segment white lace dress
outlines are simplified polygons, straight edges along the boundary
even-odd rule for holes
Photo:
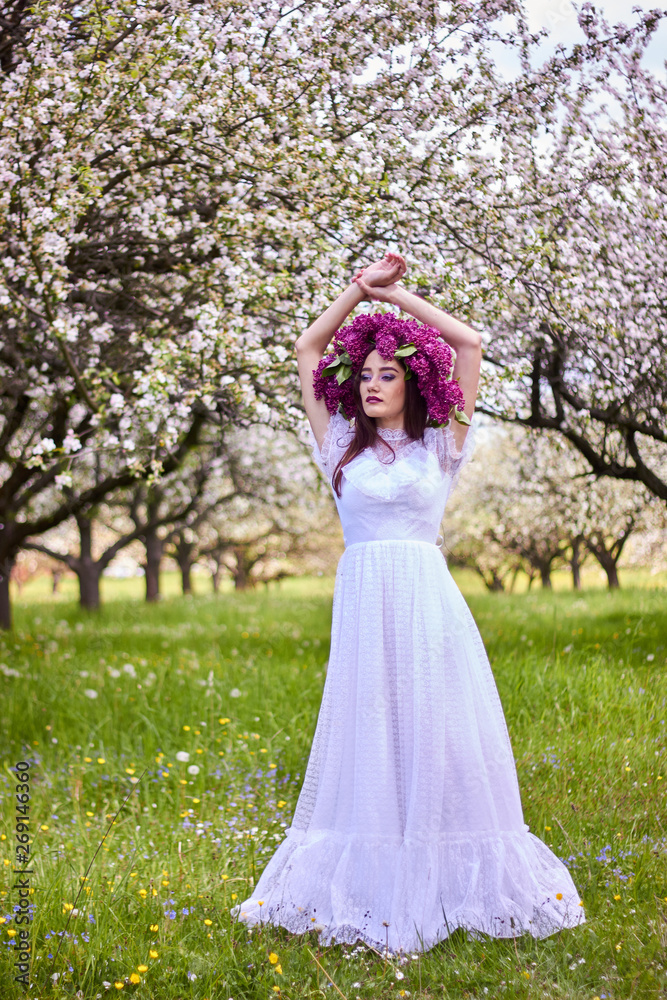
[[[479,631],[436,543],[449,491],[473,449],[472,427],[459,455],[451,428],[426,428],[423,441],[411,441],[405,431],[380,431],[396,450],[396,459],[384,445],[368,449],[344,467],[341,499],[336,498],[346,546],[338,565],[334,589],[330,655],[315,735],[301,791],[288,834],[269,861],[251,895],[231,912],[248,925],[271,922],[298,933],[319,929],[322,943],[363,941],[394,952],[428,950],[460,925],[476,936],[510,937],[525,932],[541,938],[585,921],[583,906],[567,868],[524,823],[515,764],[499,695]],[[321,452],[310,429],[314,459],[329,481],[351,438],[352,427],[339,412],[331,417]]]

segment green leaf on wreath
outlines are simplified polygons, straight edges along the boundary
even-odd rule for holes
[[[471,425],[471,421],[463,411],[458,410],[456,407],[454,411],[454,416],[457,422],[464,425],[469,426]]]

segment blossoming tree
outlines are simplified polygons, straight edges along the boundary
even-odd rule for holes
[[[305,1],[296,8],[262,0],[167,0],[157,8],[124,0],[41,0],[31,5],[15,0],[5,6],[0,43],[0,330],[0,625],[10,625],[8,574],[21,545],[124,487],[172,472],[196,444],[205,423],[245,425],[260,418],[277,428],[301,421],[293,358],[294,336],[368,257],[398,240],[422,283],[434,276],[444,306],[483,323],[494,336],[488,358],[515,384],[511,394],[487,392],[487,408],[508,417],[532,375],[539,388],[549,383],[554,402],[517,417],[539,426],[556,425],[584,444],[579,396],[601,411],[621,442],[611,458],[588,445],[604,474],[638,476],[660,496],[661,476],[636,461],[647,426],[658,441],[662,397],[652,417],[619,355],[637,360],[638,326],[610,323],[639,304],[652,332],[659,312],[646,289],[622,281],[661,257],[652,247],[661,230],[647,190],[660,202],[662,123],[654,116],[662,97],[633,57],[659,16],[641,15],[633,28],[603,37],[598,21],[583,13],[589,43],[534,69],[529,58],[532,43],[519,2],[466,3]],[[577,95],[588,67],[628,59],[628,85],[640,84],[643,120],[628,119],[629,141],[615,147],[612,130],[590,126],[592,111]],[[592,297],[586,252],[597,213],[602,213],[604,287]],[[552,159],[556,175],[536,168],[536,141],[546,127],[561,131]],[[493,63],[494,43],[514,49],[521,68],[508,82]],[[639,249],[614,257],[614,227],[624,236],[641,223]],[[633,174],[631,138],[659,180]],[[573,221],[572,183],[581,168],[584,213]],[[598,390],[623,374],[623,427],[616,396]],[[580,300],[563,319],[564,301],[579,287]],[[604,205],[595,197],[597,176],[603,177]],[[630,340],[614,348],[620,328]],[[552,351],[565,342],[564,361]],[[638,191],[637,207],[623,199]],[[589,150],[598,142],[600,164]]]
[[[465,131],[478,117],[472,94],[492,87],[484,49],[502,15],[513,15],[503,38],[518,46],[527,35],[520,7],[511,0],[474,9],[463,4],[306,2],[294,9],[277,3],[170,0],[156,7],[126,1],[58,0],[27,5],[17,0],[5,6],[0,45],[1,84],[0,201],[0,402],[2,425],[0,432],[0,624],[10,623],[8,580],[14,557],[27,537],[33,538],[139,478],[157,477],[175,469],[197,440],[203,423],[263,418],[275,426],[298,421],[292,351],[296,330],[372,247],[384,246],[406,197],[391,181],[413,157],[414,130],[429,130],[442,112]],[[453,80],[447,68],[463,57],[466,71]],[[365,73],[372,57],[377,71]]]

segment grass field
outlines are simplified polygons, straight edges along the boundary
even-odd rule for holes
[[[83,615],[67,595],[50,602],[27,590],[15,609],[15,631],[0,637],[0,689],[2,703],[0,998],[135,996],[139,998],[218,1000],[277,997],[457,997],[656,998],[667,995],[667,817],[666,803],[667,590],[642,588],[506,595],[483,594],[463,575],[461,582],[488,649],[512,739],[527,824],[567,863],[585,906],[587,924],[540,941],[531,938],[471,940],[460,931],[428,953],[390,962],[366,947],[319,947],[315,931],[307,940],[270,926],[252,932],[231,922],[228,909],[245,897],[289,824],[314,732],[328,651],[333,580],[290,581],[256,593],[171,597],[151,607],[136,598],[142,581],[105,581],[107,603],[96,617]],[[21,925],[17,923],[18,894],[12,873],[18,828],[14,766],[28,760],[32,963],[29,990],[13,981]]]

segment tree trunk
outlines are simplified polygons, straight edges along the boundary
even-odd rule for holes
[[[99,568],[94,564],[89,564],[83,563],[80,567],[78,574],[80,594],[80,607],[87,610],[99,610],[100,604]]]
[[[52,594],[57,595],[60,581],[63,575],[63,571],[58,568],[54,568],[51,570],[52,576]]]
[[[196,544],[185,541],[181,536],[180,541],[175,545],[176,557],[181,573],[183,595],[188,595],[192,593],[192,588],[191,571],[195,561],[191,556]]]
[[[234,552],[235,560],[234,581],[236,590],[242,590],[249,589],[253,584],[249,574],[251,563],[246,557],[246,551],[244,546],[234,546]]]
[[[577,590],[581,590],[581,573],[580,575],[581,561],[580,556],[581,538],[577,537],[572,540],[572,556],[570,561],[573,583],[573,589]]]
[[[160,569],[163,547],[163,542],[159,537],[156,529],[149,529],[144,536],[144,542],[146,553],[145,573],[146,579],[146,602],[160,601]]]
[[[100,567],[95,562],[92,555],[92,524],[91,519],[80,513],[76,518],[80,536],[80,554],[76,571],[78,576],[80,593],[80,606],[87,610],[98,610],[100,606],[100,589],[99,585]]]
[[[544,589],[552,589],[551,572],[551,564],[542,564],[539,569],[542,587]]]
[[[595,552],[596,557],[604,570],[607,577],[609,590],[620,589],[620,583],[617,570],[617,562],[610,553]]]
[[[617,544],[617,550],[615,554],[605,548],[603,541],[596,544],[587,540],[587,546],[603,569],[607,577],[609,590],[620,589],[620,583],[617,570],[617,565],[626,539],[623,539],[620,545]]]
[[[500,592],[504,591],[504,584],[502,579],[493,569],[490,573],[490,578],[485,581],[488,590],[492,592]]]
[[[183,560],[185,561],[180,561],[180,566],[182,582],[182,591],[183,595],[188,595],[192,593],[191,572],[192,562]]]
[[[15,555],[5,557],[0,564],[0,628],[7,630],[11,629],[12,623],[11,599],[9,586],[11,573],[15,559]]]

